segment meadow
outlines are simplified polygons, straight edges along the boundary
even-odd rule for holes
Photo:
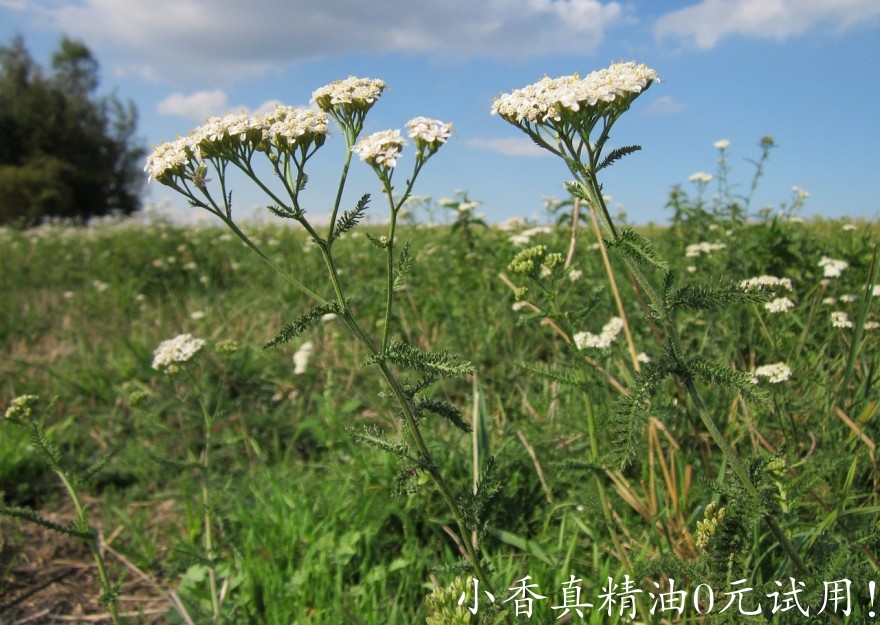
[[[515,301],[508,264],[524,245],[517,229],[404,226],[398,236],[411,242],[417,258],[392,322],[406,340],[426,351],[449,350],[474,364],[474,374],[440,384],[432,397],[455,404],[475,433],[464,433],[438,417],[424,417],[430,445],[461,499],[492,463],[496,489],[486,503],[479,538],[492,577],[507,599],[515,582],[530,574],[537,596],[531,622],[554,622],[571,575],[582,581],[585,622],[628,622],[618,605],[600,611],[602,586],[631,572],[649,610],[648,592],[671,578],[690,593],[703,582],[718,592],[713,615],[698,615],[689,595],[685,611],[638,615],[638,622],[724,622],[734,611],[718,614],[732,582],[745,578],[763,607],[759,616],[736,614],[731,622],[807,623],[797,608],[771,615],[772,592],[792,592],[789,577],[805,582],[801,603],[819,610],[826,581],[851,579],[852,613],[840,621],[861,622],[870,607],[867,581],[877,576],[878,528],[877,469],[878,333],[869,275],[879,227],[873,222],[803,221],[775,211],[758,220],[733,222],[685,207],[671,226],[640,228],[672,263],[683,286],[712,275],[738,281],[767,274],[790,279],[793,310],[772,313],[761,303],[734,304],[714,312],[682,311],[676,320],[691,350],[746,373],[766,364],[786,362],[791,379],[757,384],[768,396],[759,401],[718,385],[704,384],[707,402],[760,485],[761,494],[815,574],[808,579],[796,574],[704,433],[675,380],[666,380],[650,401],[650,418],[623,444],[618,407],[627,388],[638,379],[623,337],[591,358],[580,384],[565,384],[576,349],[548,324]],[[340,320],[327,317],[289,344],[262,347],[310,303],[268,272],[264,262],[218,226],[191,227],[158,221],[146,225],[126,222],[80,227],[57,225],[0,232],[3,264],[0,310],[2,407],[24,393],[45,399],[45,430],[66,465],[79,473],[105,458],[81,488],[112,579],[120,581],[120,612],[133,622],[210,622],[200,470],[193,461],[205,444],[202,411],[212,411],[210,504],[223,623],[416,623],[493,622],[487,595],[473,617],[474,586],[445,505],[402,459],[363,442],[362,432],[388,441],[403,425]],[[15,517],[2,520],[2,622],[84,622],[105,612],[90,553],[75,540]],[[34,451],[28,430],[6,423],[0,439],[0,490],[6,507],[26,507],[57,523],[70,522],[74,515],[57,479]],[[597,333],[617,311],[595,236],[585,222],[572,265],[580,272],[559,287],[562,303],[594,302],[583,328]],[[337,254],[353,285],[352,306],[381,329],[383,255],[356,230],[340,242]],[[301,229],[253,223],[247,230],[281,265],[303,277],[326,270]],[[653,359],[663,350],[622,266],[614,267],[636,349]],[[184,332],[207,341],[182,374],[167,376],[150,367],[158,344]],[[570,227],[539,228],[528,242],[564,252],[570,245]],[[592,454],[585,410],[594,412],[601,455]],[[826,277],[822,257],[848,263],[837,277]],[[311,342],[310,359],[295,373],[294,354]],[[599,482],[611,513],[614,541],[600,503]],[[721,244],[696,256],[689,245],[703,241]]]
[[[548,78],[496,98],[492,112],[567,163],[570,199],[546,202],[543,224],[521,220],[488,226],[465,191],[435,202],[412,194],[421,169],[452,135],[452,124],[417,116],[398,129],[361,136],[365,117],[387,86],[380,79],[349,77],[313,91],[311,109],[279,106],[265,114],[229,114],[153,149],[145,171],[215,217],[208,226],[121,222],[0,230],[3,421],[0,463],[2,578],[0,609],[4,622],[229,623],[285,625],[296,623],[471,625],[497,623],[860,623],[875,617],[880,529],[876,448],[878,400],[878,223],[798,218],[809,194],[798,188],[777,207],[754,208],[751,201],[775,141],[762,137],[751,181],[744,185],[731,181],[726,141],[720,141],[717,174],[696,173],[669,193],[665,226],[634,226],[609,212],[599,173],[640,147],[609,145],[611,127],[658,77],[649,67],[629,61],[582,76]],[[326,221],[309,214],[307,162],[330,136],[331,118],[346,143],[337,195]],[[265,192],[270,223],[247,223],[232,206],[233,171]],[[349,203],[346,185],[354,154],[375,171],[383,192]]]

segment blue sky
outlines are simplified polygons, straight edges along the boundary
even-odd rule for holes
[[[585,74],[620,60],[637,60],[657,70],[663,82],[652,86],[617,123],[611,137],[614,145],[640,144],[644,150],[616,164],[604,178],[605,190],[634,222],[663,221],[670,215],[664,208],[669,189],[698,171],[716,172],[716,141],[728,138],[731,181],[746,192],[761,136],[772,135],[777,143],[754,203],[755,208],[791,199],[793,185],[810,192],[803,216],[879,218],[880,80],[880,0],[640,0],[613,2],[590,0],[429,0],[423,2],[330,0],[0,0],[0,41],[6,44],[20,32],[35,58],[44,65],[63,34],[83,40],[102,67],[101,90],[135,101],[140,114],[139,132],[148,146],[185,134],[207,116],[264,108],[273,101],[307,107],[313,89],[351,75],[383,78],[390,86],[368,117],[367,132],[401,127],[412,117],[423,115],[453,122],[455,135],[423,171],[414,192],[440,199],[464,188],[492,221],[540,214],[543,196],[563,196],[567,174],[563,162],[534,150],[524,134],[489,113],[493,97],[550,75]],[[338,132],[313,160],[310,175],[311,213],[325,214],[338,174],[343,148]],[[379,189],[371,170],[358,162],[351,186],[352,197]],[[180,198],[154,182],[148,186],[147,202],[170,201],[180,215],[188,210]],[[243,185],[235,191],[239,209],[247,214],[262,198]],[[399,160],[401,175],[412,164]]]

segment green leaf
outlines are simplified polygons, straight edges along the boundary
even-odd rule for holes
[[[392,284],[392,291],[398,290],[403,284],[406,277],[412,269],[414,262],[414,256],[409,242],[405,242],[398,257],[397,265],[393,273]]]
[[[270,341],[264,345],[264,349],[270,347],[287,342],[299,336],[312,327],[318,324],[325,314],[341,314],[341,308],[337,302],[331,302],[326,304],[317,304],[301,315],[295,320],[287,325]]]
[[[621,255],[632,260],[641,265],[647,264],[663,271],[668,271],[669,267],[667,262],[654,248],[650,241],[636,232],[630,227],[625,227],[620,232],[616,240],[607,243],[607,247],[614,250]]]
[[[10,506],[0,503],[0,515],[4,515],[30,522],[59,533],[87,540],[92,540],[95,536],[95,531],[90,528],[84,530],[78,529],[74,524],[61,525],[45,519],[32,509],[18,506]]]
[[[613,164],[617,161],[626,156],[641,150],[641,146],[635,145],[626,146],[612,150],[598,166],[596,169],[597,172]]]
[[[732,304],[744,302],[758,302],[767,301],[769,295],[766,291],[746,289],[731,281],[723,281],[716,285],[687,285],[667,295],[667,306],[670,310],[678,308],[687,308],[693,310],[715,310]]]
[[[449,354],[447,349],[441,352],[426,352],[397,339],[393,339],[386,352],[371,357],[365,362],[372,364],[385,360],[404,368],[412,369],[424,374],[431,374],[440,377],[449,377],[470,374],[474,372],[475,368],[470,362],[461,360],[457,357]]]
[[[333,239],[338,238],[358,225],[362,219],[364,215],[370,200],[370,194],[364,194],[358,202],[354,210],[346,211],[338,219],[334,231]]]
[[[543,365],[528,363],[518,363],[519,368],[523,369],[539,377],[570,386],[577,387],[583,387],[585,383],[583,373],[578,369],[573,368],[551,367]]]
[[[426,410],[444,418],[451,424],[458,429],[466,433],[471,432],[471,426],[465,422],[461,410],[454,404],[445,400],[439,400],[430,398],[418,397],[415,403],[416,408],[420,410]]]

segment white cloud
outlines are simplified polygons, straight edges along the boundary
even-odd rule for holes
[[[227,103],[227,95],[222,89],[197,91],[188,95],[181,93],[174,93],[168,96],[159,103],[157,108],[160,113],[175,116],[201,121],[211,116],[220,116],[228,112]]]
[[[514,137],[512,138],[475,138],[469,139],[464,143],[469,147],[476,149],[494,152],[507,156],[526,157],[539,157],[550,156],[551,153],[535,144],[533,141],[525,137]]]
[[[355,53],[409,53],[455,57],[486,56],[505,58],[564,53],[593,54],[609,27],[627,21],[621,2],[605,0],[431,0],[401,4],[398,0],[291,2],[284,0],[173,0],[90,0],[58,6],[49,0],[40,11],[48,15],[58,29],[115,52],[131,64],[147,62],[164,81],[177,78],[195,86],[194,79],[222,76],[233,79],[262,73],[274,67],[296,61]]]
[[[819,26],[830,26],[837,34],[880,17],[880,3],[876,0],[703,0],[695,5],[668,13],[657,20],[654,26],[655,37],[681,39],[685,44],[704,49],[711,49],[723,38],[740,35],[758,38],[782,40],[803,34]]]
[[[643,109],[643,113],[647,115],[657,116],[670,115],[678,113],[686,109],[685,105],[675,100],[669,96],[662,96],[648,103]]]

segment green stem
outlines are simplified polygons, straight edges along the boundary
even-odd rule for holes
[[[756,502],[760,503],[760,497],[756,487],[747,472],[738,455],[727,441],[712,417],[696,386],[692,377],[687,371],[683,345],[669,313],[666,309],[665,303],[650,283],[636,262],[627,256],[622,256],[626,265],[655,311],[663,311],[661,323],[670,342],[674,356],[685,373],[679,375],[704,426],[718,447],[749,496]],[[775,518],[768,513],[763,516],[771,531],[799,573],[808,574],[808,568],[782,530]],[[597,203],[615,241],[618,235],[601,195],[601,191],[595,176],[588,176],[584,183],[592,196],[591,200]]]
[[[115,593],[106,570],[105,564],[99,548],[97,532],[93,537],[85,541],[88,545],[96,564],[100,584],[102,588],[111,619],[114,625],[120,625],[121,621],[119,616]],[[87,512],[83,506],[75,489],[63,471],[56,467],[54,471],[59,477],[68,493],[75,507],[79,524],[81,529],[89,528]]]

